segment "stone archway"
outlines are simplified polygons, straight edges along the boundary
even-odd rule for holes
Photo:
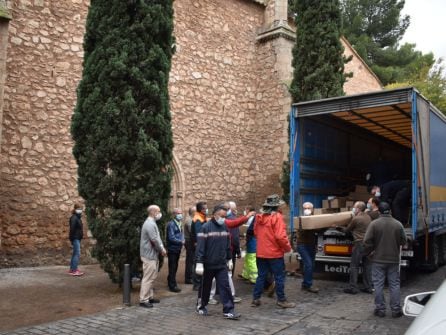
[[[169,202],[169,211],[173,211],[173,208],[178,208],[183,209],[184,197],[185,188],[184,185],[184,176],[177,158],[175,154],[173,154],[172,164],[173,170],[173,175],[171,185],[171,192]]]

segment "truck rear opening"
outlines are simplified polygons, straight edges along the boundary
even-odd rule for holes
[[[446,118],[413,88],[406,88],[302,103],[293,105],[290,124],[290,153],[291,161],[290,210],[291,218],[301,215],[301,205],[308,200],[317,208],[323,208],[323,201],[330,197],[345,197],[354,201],[368,201],[369,194],[354,192],[358,186],[370,189],[374,185],[380,185],[393,180],[407,180],[410,188],[411,202],[403,223],[411,243],[403,251],[403,266],[418,262],[441,264],[446,259],[446,241],[444,237],[446,230],[446,172]],[[320,268],[333,272],[343,272],[344,265],[349,263],[349,256],[351,252],[351,239],[331,228],[319,233],[316,259]],[[294,220],[290,219],[290,229],[294,230]],[[433,152],[441,154],[442,158],[432,156]],[[418,259],[414,258],[414,251],[418,254]]]

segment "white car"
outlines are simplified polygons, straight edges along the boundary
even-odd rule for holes
[[[426,292],[410,295],[406,297],[404,302],[403,313],[408,316],[416,316],[416,319],[412,323],[405,335],[446,335],[446,279],[437,291]]]

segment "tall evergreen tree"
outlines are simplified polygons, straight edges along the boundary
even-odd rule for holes
[[[415,50],[415,45],[406,43],[400,47],[399,43],[410,23],[410,17],[407,15],[402,15],[401,12],[405,4],[405,0],[341,0],[342,6],[343,28],[343,33],[358,53],[367,63],[385,85],[396,82],[409,80],[413,74],[409,72],[416,68],[415,72],[422,71],[426,63],[429,63],[430,67],[436,64],[432,54],[428,54],[424,55],[420,52]]]
[[[344,50],[340,40],[341,36],[341,13],[339,0],[293,0],[291,11],[295,13],[296,33],[296,43],[293,49],[293,58],[292,63],[294,70],[290,91],[294,102],[300,102],[344,95],[343,86],[346,80],[351,74],[344,74],[344,64],[350,60],[345,58],[343,54]],[[289,194],[289,177],[290,167],[289,162],[284,162],[281,182],[284,193],[284,199],[288,200]]]
[[[84,65],[82,79],[78,87],[78,99],[72,119],[71,131],[74,142],[73,153],[78,164],[78,192],[85,200],[88,225],[96,241],[94,255],[114,282],[118,282],[122,277],[123,264],[130,263],[135,269],[139,263],[139,229],[147,214],[146,208],[150,204],[158,204],[166,214],[170,192],[172,150],[173,146],[168,91],[168,81],[171,64],[173,37],[173,13],[172,0],[91,0],[84,39]]]

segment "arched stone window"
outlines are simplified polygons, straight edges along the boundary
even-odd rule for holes
[[[181,168],[175,154],[173,154],[172,166],[174,171],[173,170],[173,175],[171,187],[171,191],[169,203],[169,211],[173,211],[173,208],[178,208],[183,209],[184,195],[185,190],[184,187],[184,176],[182,172]]]

